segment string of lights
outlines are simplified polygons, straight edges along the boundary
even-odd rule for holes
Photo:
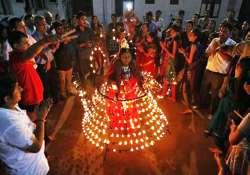
[[[76,87],[84,110],[82,122],[83,133],[89,141],[92,144],[101,149],[106,149],[113,152],[120,151],[139,151],[154,145],[158,141],[166,134],[168,123],[167,118],[159,107],[153,95],[155,87],[161,87],[152,79],[148,73],[143,73],[144,79],[145,80],[143,86],[144,90],[140,89],[138,85],[136,85],[136,97],[126,100],[126,91],[120,91],[120,98],[112,97],[107,99],[110,91],[115,90],[115,86],[113,84],[107,83],[102,84],[98,90],[97,88],[91,97],[87,95],[87,92],[82,89],[78,81],[74,81],[73,83]]]

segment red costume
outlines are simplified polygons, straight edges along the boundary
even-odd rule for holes
[[[36,70],[35,70],[33,66],[34,62],[27,60],[21,60],[20,56],[21,54],[20,52],[14,51],[10,53],[10,65],[11,71],[15,74],[19,84],[23,89],[22,94],[22,99],[21,103],[25,105],[36,105],[42,102],[43,98],[43,86],[40,78]]]
[[[83,130],[85,135],[90,142],[103,149],[108,145],[108,150],[117,151],[134,151],[146,148],[150,146],[154,145],[155,141],[160,139],[165,134],[165,130],[167,123],[167,119],[158,107],[156,102],[151,94],[146,91],[142,91],[142,77],[137,70],[133,61],[128,65],[123,65],[120,60],[117,60],[113,67],[109,76],[109,82],[102,84],[92,97],[92,101],[87,100],[83,100],[85,115],[83,119]]]

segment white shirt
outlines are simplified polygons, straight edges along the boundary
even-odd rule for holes
[[[210,71],[223,74],[227,74],[228,69],[230,62],[222,58],[220,54],[217,52],[214,54],[209,56],[206,69]],[[219,46],[221,45],[219,41],[219,38],[214,38],[209,45],[206,51],[207,52],[208,52],[212,49],[214,49],[214,47]],[[229,45],[235,45],[236,43],[235,41],[229,38],[228,38],[224,44]]]
[[[28,34],[27,37],[28,35],[28,41],[30,46],[31,46],[37,42],[32,36]],[[34,60],[34,57],[31,61],[33,62],[33,66],[36,70],[37,66],[35,59]]]
[[[31,122],[25,111],[21,110],[17,105],[16,110],[11,110],[3,108],[0,108],[0,158],[8,167],[8,174],[15,175],[46,175],[49,170],[49,166],[46,158],[44,152],[45,147],[43,142],[42,147],[38,153],[33,153],[25,152],[21,150],[33,144],[32,139],[34,136],[33,132],[35,128],[35,124]]]
[[[13,51],[13,50],[8,41],[9,40],[6,40],[5,45],[5,58],[3,58],[7,61],[9,61],[9,53]]]
[[[157,37],[161,38],[162,37],[162,33],[165,28],[166,28],[165,23],[163,18],[159,18],[159,20],[157,21],[153,21],[157,27],[158,29],[159,27],[160,31],[157,31]]]

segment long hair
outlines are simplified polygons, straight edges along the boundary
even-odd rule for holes
[[[241,70],[241,73],[235,85],[235,91],[234,98],[241,109],[242,112],[244,113],[244,112],[248,106],[245,105],[249,104],[249,98],[250,96],[246,93],[244,89],[244,85],[247,81],[248,84],[250,81],[250,57],[244,57],[239,61],[238,66],[240,66]]]
[[[7,96],[12,97],[12,95],[14,91],[17,81],[17,80],[14,74],[9,72],[4,72],[6,73],[2,73],[0,77],[0,107],[1,107],[6,104],[5,103],[4,98]]]
[[[114,81],[116,81],[117,85],[120,86],[121,78],[122,65],[123,65],[120,59],[119,59],[115,62],[113,70],[110,76],[109,75],[109,80]],[[135,60],[131,60],[131,63],[130,61],[129,66],[131,70],[131,74],[136,77],[139,84],[142,84],[142,76],[137,67],[134,61]],[[120,51],[119,57],[121,57],[122,54],[127,53],[131,54],[129,49],[127,48],[122,48]]]
[[[94,27],[96,27],[94,23],[94,18],[98,16],[93,15],[95,16],[92,16],[91,20],[91,24],[90,25],[92,30],[98,30],[98,29],[103,27],[98,18],[97,21],[97,29]]]

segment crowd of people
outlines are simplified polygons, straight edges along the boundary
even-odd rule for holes
[[[116,14],[112,14],[111,18],[112,22],[106,26],[100,23],[97,16],[92,16],[90,23],[85,13],[80,11],[67,21],[58,17],[54,20],[51,12],[46,12],[44,16],[28,14],[22,17],[4,18],[0,23],[0,157],[2,163],[6,168],[7,174],[45,174],[50,170],[44,152],[44,138],[50,139],[44,132],[46,117],[49,108],[60,101],[64,101],[70,96],[76,95],[76,91],[72,84],[72,74],[77,74],[83,84],[89,80],[95,80],[95,77],[109,74],[110,68],[115,66],[119,59],[119,55],[123,47],[127,49],[133,61],[133,69],[148,73],[162,85],[162,90],[158,93],[159,98],[166,96],[174,100],[183,100],[187,108],[182,114],[189,114],[198,108],[203,110],[209,120],[208,128],[204,131],[206,136],[211,136],[215,142],[216,149],[211,149],[219,168],[218,174],[246,174],[250,155],[250,116],[249,112],[250,102],[250,29],[248,21],[240,22],[235,19],[234,12],[230,11],[229,15],[221,24],[217,25],[214,19],[209,18],[208,12],[201,17],[197,14],[193,15],[192,19],[184,21],[185,11],[180,10],[177,16],[167,23],[163,18],[161,10],[157,10],[154,14],[149,10],[142,21],[131,11],[125,13],[123,17],[118,18]]]

